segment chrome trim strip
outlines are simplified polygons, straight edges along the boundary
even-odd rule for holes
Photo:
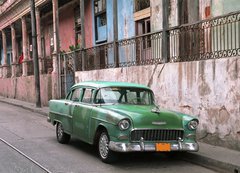
[[[131,132],[135,130],[184,130],[184,128],[134,128],[130,130],[132,131]]]
[[[92,120],[96,120],[104,123],[110,124],[116,126],[118,124],[112,123],[104,119],[99,118],[95,117],[91,117]]]
[[[58,112],[52,111],[48,112],[51,113],[58,115],[64,116],[70,118],[71,118],[73,117],[67,114],[62,114]]]
[[[145,143],[141,141],[140,143],[126,143],[116,142],[111,141],[110,140],[109,147],[112,151],[119,152],[133,152],[152,151],[156,151],[155,144],[156,143],[150,143],[152,144]],[[197,142],[191,142],[193,143],[187,142],[183,142],[179,141],[178,143],[171,143],[171,151],[183,151],[196,152],[199,150],[199,146]]]

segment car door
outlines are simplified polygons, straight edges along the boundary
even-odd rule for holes
[[[79,103],[81,96],[81,88],[73,88],[69,93],[66,98],[64,102],[64,105],[60,105],[63,107],[60,109],[64,110],[63,114],[65,118],[62,118],[62,121],[65,131],[71,134],[72,134],[73,128],[73,121],[72,114],[73,108],[76,103]]]
[[[77,137],[86,142],[90,141],[89,140],[89,135],[88,137],[89,131],[89,123],[92,111],[93,105],[93,97],[95,89],[85,87],[87,88],[82,88],[82,98],[78,104],[73,105],[73,115],[72,113],[73,119],[73,134]]]

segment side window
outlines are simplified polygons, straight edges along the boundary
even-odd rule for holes
[[[136,100],[137,97],[136,92],[137,91],[133,91],[133,92],[129,90],[127,90],[127,94],[126,94],[128,102],[130,101],[131,103],[132,100]]]
[[[73,91],[69,92],[66,98],[66,100],[71,100],[72,92]]]
[[[79,102],[80,101],[80,97],[81,91],[83,89],[78,88],[78,89],[73,90],[71,100],[75,102]]]
[[[104,102],[101,96],[101,90],[98,90],[95,100],[96,105],[97,104],[102,103],[104,103]]]
[[[93,99],[93,95],[94,89],[86,88],[85,90],[84,88],[84,93],[82,101],[84,103],[92,103]]]

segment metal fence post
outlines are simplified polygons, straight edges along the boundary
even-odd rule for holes
[[[65,98],[67,94],[67,67],[66,58],[66,54],[64,54],[64,88]]]

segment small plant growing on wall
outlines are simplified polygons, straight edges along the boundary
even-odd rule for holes
[[[70,51],[75,51],[79,49],[80,49],[80,45],[78,44],[76,45],[70,45],[69,47]]]

